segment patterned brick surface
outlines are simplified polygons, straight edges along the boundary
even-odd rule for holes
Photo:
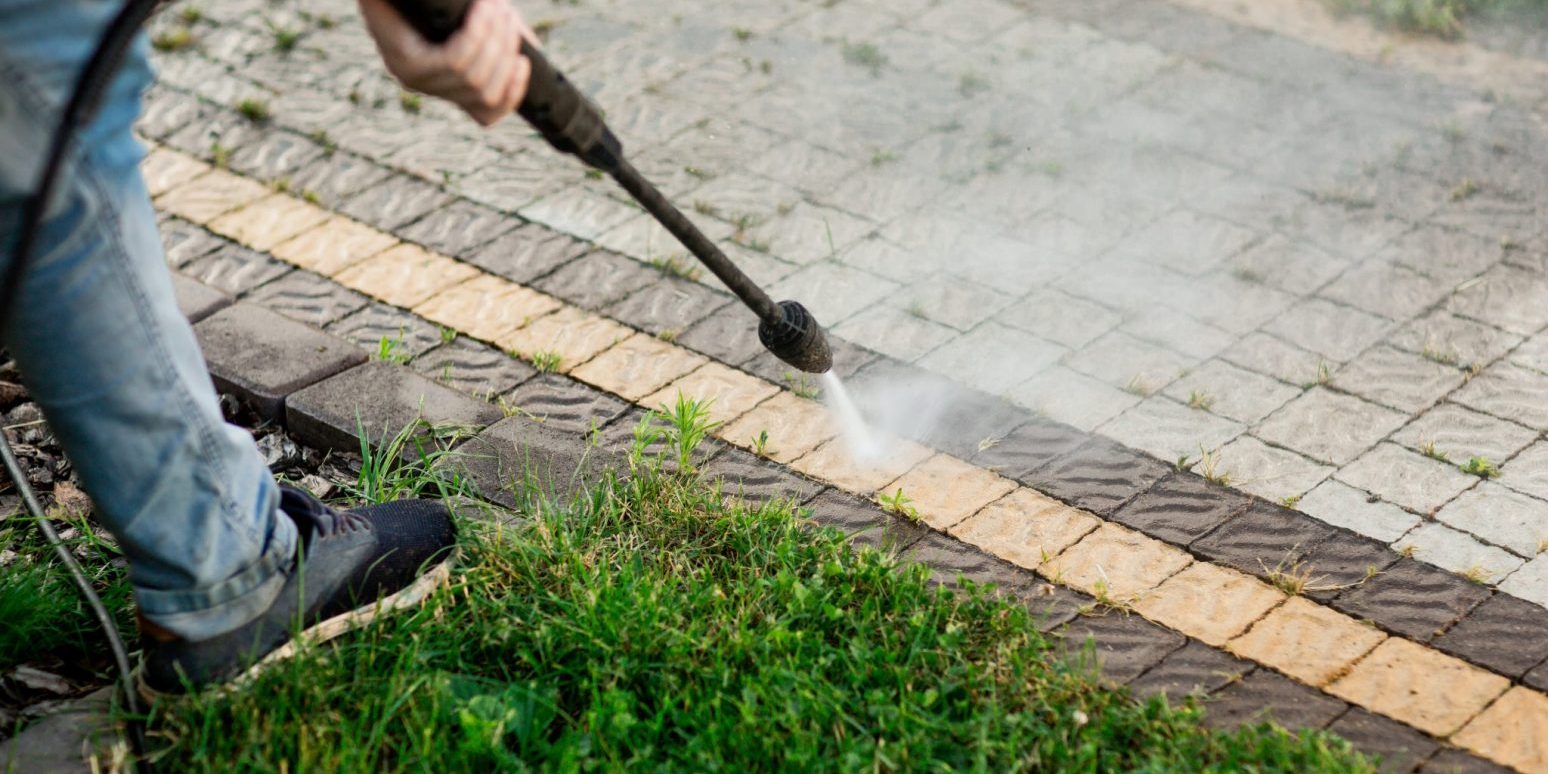
[[[1548,771],[1548,698],[1519,687],[1512,689],[1474,720],[1454,738],[1457,742],[1477,751],[1493,760],[1521,771]]]
[[[1323,686],[1341,675],[1386,638],[1381,632],[1297,596],[1288,600],[1255,624],[1250,630],[1230,642],[1228,648],[1235,654],[1270,666],[1314,686]]]
[[[1029,570],[1035,570],[1096,528],[1101,522],[1096,517],[1058,502],[1029,489],[1021,488],[992,503],[950,529],[950,533],[955,537]]]
[[[1187,554],[1171,546],[1127,529],[1109,524],[1104,524],[1056,557],[1039,568],[1039,572],[1052,579],[1087,593],[1107,598],[1121,604],[1129,603],[1187,566],[1191,561]]]
[[[1508,680],[1400,638],[1388,638],[1328,688],[1333,694],[1436,736],[1448,736],[1481,711],[1510,685]]]
[[[1282,592],[1252,577],[1206,563],[1194,563],[1168,579],[1152,591],[1141,596],[1134,608],[1148,618],[1214,646],[1221,647],[1285,599]]]
[[[1015,483],[950,456],[938,454],[920,463],[882,489],[888,492],[903,491],[922,519],[931,526],[943,531],[957,524],[1015,488]]]

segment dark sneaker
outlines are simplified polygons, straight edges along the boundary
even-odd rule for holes
[[[142,621],[143,656],[139,683],[142,694],[177,693],[246,678],[266,664],[292,655],[298,641],[323,642],[367,623],[382,613],[417,605],[448,577],[450,561],[455,550],[455,530],[446,507],[436,501],[404,500],[341,513],[299,490],[283,486],[280,509],[295,521],[301,540],[300,556],[272,606],[253,621],[230,633],[195,642],[180,640]]]

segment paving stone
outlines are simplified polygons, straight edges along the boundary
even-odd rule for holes
[[[1529,561],[1520,569],[1510,575],[1500,586],[1501,590],[1548,608],[1548,557],[1539,555]]]
[[[1309,295],[1345,270],[1346,265],[1342,259],[1309,242],[1290,239],[1281,235],[1275,234],[1251,246],[1226,263],[1234,276],[1251,279],[1297,295]]]
[[[201,227],[175,217],[164,216],[158,225],[166,255],[168,265],[175,268],[183,266],[224,246],[232,244],[226,240],[211,234]]]
[[[770,296],[779,299],[791,298],[800,300],[823,325],[833,326],[899,292],[902,287],[896,282],[828,260],[805,266],[768,287]]]
[[[1169,578],[1154,589],[1141,595],[1133,606],[1138,613],[1167,627],[1220,648],[1285,599],[1284,593],[1252,577],[1207,563],[1194,563]]]
[[[1488,589],[1450,573],[1411,559],[1403,558],[1369,581],[1340,595],[1331,603],[1334,607],[1356,617],[1374,622],[1386,629],[1420,642],[1428,642],[1491,595]]]
[[[602,352],[634,334],[633,330],[605,318],[582,311],[573,307],[565,307],[552,314],[541,317],[496,339],[493,343],[505,350],[531,360],[540,355],[552,355],[558,359],[554,370],[568,372],[592,359]]]
[[[1018,481],[1025,480],[1034,470],[1067,454],[1088,440],[1089,436],[1065,425],[1050,421],[1034,418],[998,436],[993,436],[996,440],[987,446],[975,449],[970,459],[972,463]]]
[[[1140,402],[1142,397],[1062,366],[1055,366],[1010,391],[1010,397],[1018,404],[1054,421],[1064,423],[1088,432],[1094,430]]]
[[[205,224],[226,213],[258,200],[269,194],[269,189],[258,183],[217,169],[196,177],[170,190],[156,200],[156,209],[168,212],[198,224]]]
[[[288,132],[278,131],[265,134],[261,139],[245,145],[232,154],[230,160],[231,168],[243,174],[263,180],[289,180],[289,176],[323,156],[323,148],[307,139]]]
[[[1512,363],[1500,362],[1488,367],[1454,394],[1452,400],[1465,406],[1499,417],[1515,421],[1537,430],[1548,429],[1548,376]]]
[[[952,329],[889,305],[881,304],[866,309],[834,326],[833,332],[850,339],[870,342],[877,350],[890,357],[909,362],[916,361],[950,340],[955,334]]]
[[[1431,406],[1464,381],[1464,374],[1456,368],[1389,347],[1377,346],[1338,371],[1331,384],[1336,388],[1350,392],[1377,403],[1411,413],[1415,413]]]
[[[363,191],[371,191],[391,176],[390,170],[364,158],[348,153],[338,152],[322,156],[307,163],[290,175],[291,189],[305,194],[310,193],[323,205],[335,210],[346,200]]]
[[[1129,316],[1119,329],[1138,338],[1193,358],[1203,359],[1213,357],[1232,344],[1236,336],[1217,327],[1200,322],[1180,311],[1159,307],[1143,309]]]
[[[466,201],[457,201],[429,213],[401,231],[402,237],[444,254],[461,257],[488,243],[521,225],[521,221],[498,212]]]
[[[1369,494],[1335,480],[1328,480],[1320,484],[1296,503],[1296,508],[1330,525],[1344,528],[1379,541],[1390,543],[1405,534],[1421,521],[1418,516]]]
[[[196,323],[231,304],[233,299],[220,291],[173,272],[172,277],[173,288],[179,309],[191,323]]]
[[[672,408],[680,396],[702,402],[710,421],[723,424],[735,419],[778,392],[776,387],[745,373],[711,361],[676,380],[641,401],[642,405],[653,408]]]
[[[732,302],[732,298],[702,285],[661,276],[605,310],[609,317],[654,335],[669,335],[674,337],[723,306]]]
[[[396,231],[426,215],[447,205],[452,201],[451,197],[434,186],[405,175],[395,175],[358,189],[358,193],[344,200],[340,213],[386,231]]]
[[[291,267],[252,250],[232,243],[226,243],[214,251],[179,268],[180,272],[191,278],[229,294],[239,296],[257,288],[289,272]]]
[[[1261,439],[1302,453],[1316,460],[1337,465],[1346,465],[1402,425],[1406,418],[1401,413],[1320,387],[1315,387],[1269,417],[1253,433]]]
[[[573,260],[557,270],[533,282],[535,288],[587,309],[601,310],[637,290],[659,280],[660,276],[655,270],[618,254],[604,251],[593,251]]]
[[[563,304],[556,299],[520,286],[494,275],[480,274],[464,282],[442,289],[413,309],[414,313],[434,323],[485,341],[499,341],[512,331],[560,309]]]
[[[1302,514],[1258,501],[1241,514],[1229,520],[1191,545],[1191,550],[1202,557],[1258,577],[1269,577],[1275,572],[1291,571],[1308,557],[1332,532],[1329,528]]]
[[[524,417],[516,416],[498,420],[463,444],[448,464],[459,470],[478,492],[504,506],[519,509],[532,508],[538,502],[551,502],[562,507],[602,480],[608,470],[625,471],[627,463],[623,457],[590,445],[585,438]]]
[[[1199,465],[1212,464],[1217,474],[1227,476],[1231,486],[1276,502],[1293,502],[1325,479],[1333,472],[1333,468],[1316,463],[1296,453],[1268,445],[1250,435],[1243,435],[1218,450],[1213,460],[1200,461]]]
[[[1443,403],[1414,419],[1392,437],[1394,441],[1422,453],[1433,443],[1433,450],[1461,464],[1473,456],[1481,456],[1493,461],[1506,460],[1531,443],[1536,436],[1535,431],[1449,403]],[[1510,471],[1503,471],[1503,482],[1509,484]],[[1529,462],[1524,468],[1531,469],[1536,466]]]
[[[1426,223],[1411,231],[1396,238],[1381,254],[1409,267],[1454,283],[1474,277],[1499,261],[1502,250],[1498,236],[1483,238],[1454,229],[1439,227]]]
[[[897,302],[912,314],[917,312],[926,318],[961,331],[970,330],[1005,308],[1017,302],[1013,297],[984,286],[943,274],[938,274],[914,282],[903,291]],[[1026,330],[1025,326],[1015,326]]]
[[[1084,592],[1126,603],[1153,589],[1193,561],[1188,555],[1177,548],[1116,525],[1104,524],[1040,567],[1040,574]]]
[[[1354,707],[1328,727],[1329,731],[1353,744],[1360,752],[1379,759],[1380,771],[1390,773],[1411,772],[1438,748],[1438,744],[1432,739],[1406,726],[1358,707]]]
[[[520,410],[521,415],[564,432],[581,435],[603,427],[621,416],[629,407],[624,401],[559,375],[538,373],[506,396],[506,404]]]
[[[1028,570],[1035,570],[1098,527],[1101,522],[1097,518],[1026,488],[1020,488],[988,505],[949,530],[951,535]]]
[[[1242,433],[1245,428],[1239,423],[1159,397],[1150,397],[1098,429],[1100,433],[1164,460],[1190,459],[1214,452]]]
[[[921,525],[891,516],[873,503],[829,488],[818,495],[806,504],[814,521],[821,525],[836,528],[848,535],[852,543],[888,552],[900,551],[927,534],[929,530]]]
[[[1522,771],[1538,771],[1548,768],[1548,697],[1518,686],[1509,691],[1470,723],[1456,736],[1454,741],[1491,759]]]
[[[791,467],[804,474],[829,483],[846,491],[863,495],[874,495],[916,466],[935,454],[934,450],[908,441],[892,439],[881,443],[883,449],[879,452],[869,449],[853,449],[848,439],[842,436],[826,442],[815,450],[792,462]]]
[[[366,356],[344,340],[319,332],[252,304],[238,304],[215,313],[195,326],[195,331],[217,389],[232,393],[250,402],[265,419],[280,419],[287,400],[298,390],[328,378],[364,361]]]
[[[331,216],[320,225],[275,246],[272,252],[275,257],[326,276],[332,276],[366,259],[379,254],[396,245],[398,240],[392,236],[346,218]]]
[[[1239,681],[1254,669],[1254,665],[1191,639],[1186,645],[1168,655],[1160,662],[1129,684],[1137,696],[1147,699],[1158,694],[1165,694],[1172,706],[1180,706],[1185,696],[1201,697]]]
[[[635,210],[619,201],[583,187],[576,186],[544,196],[535,202],[523,206],[520,211],[523,218],[587,241],[593,241],[612,228],[621,224],[635,215]]]
[[[1011,492],[1016,486],[1014,482],[945,454],[938,454],[915,466],[898,479],[883,487],[883,491],[890,492],[901,489],[907,496],[923,521],[938,530],[945,530],[977,512],[986,505]]]
[[[113,717],[114,687],[99,689],[78,699],[68,700],[59,711],[39,719],[15,735],[0,743],[0,764],[8,771],[60,774],[93,771],[108,767],[123,754],[123,741]]]
[[[1000,598],[1010,597],[1019,601],[1034,600],[1040,595],[1039,589],[1045,584],[1035,575],[969,545],[937,532],[926,532],[902,553],[902,561],[928,565],[932,571],[931,582],[953,589],[963,588],[964,581],[980,586],[992,586],[991,593]]]
[[[412,314],[378,302],[370,302],[362,309],[326,326],[328,332],[351,341],[372,355],[382,352],[384,338],[397,356],[409,358],[415,357],[443,343],[437,327]]]
[[[1097,437],[1033,472],[1024,483],[1057,498],[1100,516],[1108,516],[1137,494],[1146,490],[1170,471],[1169,466]]]
[[[738,449],[728,448],[719,452],[701,468],[704,480],[719,481],[724,494],[735,497],[754,507],[776,499],[798,504],[806,502],[824,490],[821,485],[790,472],[782,466],[774,464]]]
[[[538,373],[533,367],[490,346],[462,337],[458,337],[452,341],[435,348],[413,359],[411,366],[423,375],[475,397],[488,400],[508,392]]]
[[[1439,310],[1406,324],[1388,339],[1393,346],[1415,353],[1452,361],[1461,366],[1494,361],[1521,341],[1521,336]]]
[[[1180,545],[1187,545],[1245,509],[1252,503],[1250,499],[1210,483],[1199,476],[1183,472],[1177,472],[1169,475],[1114,513],[1113,520],[1138,530],[1149,536]]]
[[[1449,525],[1476,535],[1492,543],[1509,549],[1523,556],[1532,557],[1548,546],[1548,503],[1516,493],[1494,482],[1484,481],[1440,509],[1436,514],[1437,519]]]
[[[1281,382],[1229,364],[1219,360],[1212,360],[1186,373],[1165,390],[1164,394],[1180,402],[1188,403],[1197,396],[1208,400],[1208,411],[1230,419],[1249,424],[1258,422],[1300,394],[1300,391]]]
[[[153,199],[211,170],[210,165],[183,153],[162,147],[158,147],[148,153],[140,166],[141,172],[147,191]]]
[[[988,321],[974,330],[951,341],[934,350],[919,360],[920,365],[986,392],[1000,394],[1031,378],[1063,356],[1066,351],[1060,346],[1040,341],[1022,332]]]
[[[1122,332],[1113,332],[1084,347],[1064,362],[1068,367],[1094,377],[1116,387],[1135,390],[1143,394],[1163,389],[1193,364],[1192,358],[1164,351]]]
[[[1543,607],[1506,594],[1495,594],[1475,608],[1431,644],[1436,648],[1514,679],[1519,678],[1548,657],[1548,612]]]
[[[1539,498],[1548,497],[1548,442],[1539,441],[1530,446],[1512,459],[1501,469],[1500,483],[1515,490]],[[1490,460],[1504,459],[1510,455],[1495,456],[1483,453]]]
[[[742,448],[755,448],[756,439],[766,433],[766,446],[764,453],[772,459],[787,464],[813,451],[824,442],[838,436],[838,431],[831,416],[820,404],[783,392],[758,405],[736,421],[720,428],[715,435]]]
[[[1431,513],[1477,483],[1477,478],[1461,472],[1454,466],[1434,460],[1392,443],[1382,443],[1338,471],[1335,475],[1342,482],[1374,493],[1389,501],[1422,513]]]
[[[1455,748],[1443,748],[1428,760],[1420,770],[1426,774],[1507,774],[1513,770],[1495,764]]]
[[[1312,352],[1320,354],[1332,361],[1342,363],[1350,360],[1385,335],[1392,326],[1389,321],[1358,310],[1319,299],[1312,299],[1300,303],[1265,327],[1264,331]]]
[[[1282,340],[1262,333],[1251,333],[1221,354],[1222,359],[1255,372],[1273,377],[1294,386],[1305,386],[1316,383],[1320,377],[1320,371],[1326,364],[1326,360],[1317,354],[1301,349]]]
[[[972,459],[1005,443],[1012,435],[1036,420],[1030,413],[1002,398],[978,391],[951,385],[939,404],[923,403],[939,409],[939,416],[908,433],[913,439],[963,459]],[[857,381],[851,395],[858,404],[870,408],[887,402],[887,397],[873,395],[870,384]],[[1053,444],[1053,448],[1042,449],[1048,453],[1057,453],[1057,442],[1050,431],[1036,436],[1040,442]],[[1068,441],[1085,440],[1085,435],[1063,427],[1062,438]],[[1029,436],[1014,436],[1025,441]],[[867,375],[878,372],[867,369]],[[975,465],[984,466],[982,462],[975,461]]]
[[[465,260],[485,270],[519,283],[529,284],[584,254],[588,248],[586,244],[565,235],[559,234],[536,224],[527,224],[507,233],[471,252]]]
[[[310,272],[297,270],[288,273],[248,294],[246,300],[256,303],[304,324],[320,328],[364,307],[370,301],[366,297]]]
[[[362,261],[338,273],[335,278],[339,283],[393,305],[405,308],[412,308],[426,301],[438,293],[476,276],[478,272],[472,267],[426,251],[414,245],[403,243]]]
[[[413,434],[424,442],[451,440],[458,436],[466,438],[501,420],[500,409],[437,383],[405,367],[390,363],[372,362],[351,369],[292,394],[285,402],[285,427],[302,442],[322,448],[343,451],[360,450],[360,431],[380,444],[412,425],[423,423]]]
[[[1485,272],[1478,282],[1460,289],[1452,296],[1448,306],[1448,311],[1522,335],[1532,334],[1548,323],[1548,292],[1544,288],[1539,275],[1513,266],[1499,265]]]
[[[1314,686],[1323,686],[1342,674],[1353,664],[1387,638],[1382,632],[1335,611],[1299,597],[1292,597],[1252,626],[1247,632],[1231,641],[1227,648],[1234,654],[1271,667]]]
[[[1509,687],[1509,680],[1402,638],[1387,638],[1347,673],[1331,684],[1327,690],[1334,695],[1436,736],[1445,737],[1455,732]]]
[[[1150,623],[1139,617],[1118,612],[1109,612],[1102,614],[1081,616],[1073,620],[1062,632],[1065,651],[1073,655],[1083,655],[1087,647],[1093,648],[1095,661],[1104,679],[1113,683],[1123,684],[1134,680],[1183,646],[1186,641],[1184,637]]]
[[[1318,291],[1320,296],[1372,314],[1394,320],[1407,320],[1429,308],[1451,292],[1451,283],[1390,263],[1379,256],[1356,265]]]
[[[1119,325],[1122,319],[1118,314],[1093,302],[1051,289],[1045,289],[1012,304],[995,317],[1001,323],[1032,333],[1046,340],[1072,348],[1081,348]]]
[[[1258,669],[1214,694],[1206,705],[1204,720],[1210,727],[1227,730],[1267,721],[1271,721],[1293,732],[1310,728],[1324,728],[1346,711],[1348,704],[1269,671]]]
[[[667,385],[683,377],[709,362],[705,358],[647,335],[638,333],[622,340],[571,372],[574,378],[636,402],[641,401]]]
[[[1361,585],[1398,561],[1402,557],[1382,542],[1373,540],[1342,530],[1335,530],[1330,536],[1311,549],[1302,566],[1287,569],[1305,580],[1301,593],[1314,600],[1327,603],[1347,590]]]

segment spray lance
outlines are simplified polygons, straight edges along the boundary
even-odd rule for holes
[[[532,64],[528,90],[517,112],[557,150],[574,156],[594,168],[610,176],[757,315],[760,342],[772,353],[800,371],[820,374],[831,370],[831,351],[821,327],[802,304],[789,300],[776,303],[625,159],[621,143],[605,123],[599,110],[528,41],[522,40],[521,52]],[[390,0],[396,9],[430,42],[439,43],[450,37],[461,25],[471,0]]]

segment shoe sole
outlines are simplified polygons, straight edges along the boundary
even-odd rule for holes
[[[223,695],[239,688],[254,679],[274,664],[293,657],[301,647],[320,644],[367,625],[382,615],[420,605],[431,593],[449,581],[451,565],[455,562],[458,552],[454,550],[452,554],[399,591],[372,603],[338,615],[309,627],[283,645],[268,654],[241,673],[225,682],[207,687],[198,692],[215,691]],[[166,697],[178,697],[188,695],[163,692],[151,688],[144,680],[143,670],[137,667],[135,671],[136,690],[145,702],[152,704]]]

